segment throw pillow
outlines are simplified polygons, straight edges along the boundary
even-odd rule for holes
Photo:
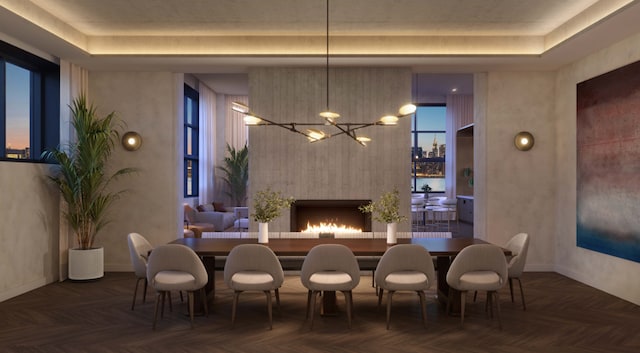
[[[214,208],[212,204],[205,204],[200,206],[198,206],[202,208],[201,212],[213,212],[214,210]]]
[[[212,204],[215,211],[220,212],[226,212],[226,210],[222,202],[213,202]]]
[[[204,212],[205,210],[203,205],[198,205],[196,209],[200,212]]]

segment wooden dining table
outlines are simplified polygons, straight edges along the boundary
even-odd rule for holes
[[[271,239],[265,245],[272,249],[278,257],[295,256],[305,256],[312,247],[321,244],[341,244],[350,248],[355,256],[376,257],[381,257],[391,245],[386,244],[386,239],[343,239],[325,238],[299,239]],[[411,238],[409,239],[398,239],[398,244],[417,244],[425,247],[436,260],[437,276],[437,297],[440,302],[446,303],[448,299],[449,289],[446,279],[446,275],[452,260],[461,250],[470,245],[477,244],[488,244],[484,240],[473,238]],[[226,257],[235,246],[242,244],[257,243],[257,239],[249,238],[180,238],[170,243],[184,245],[195,251],[201,258],[209,275],[209,279],[206,290],[211,300],[215,295],[215,285],[216,257]],[[335,293],[327,293],[328,295],[323,296],[325,312],[330,312],[335,304]],[[452,307],[454,312],[460,307],[460,297],[459,293],[455,292],[452,300]],[[505,255],[510,255],[509,249],[503,249]]]

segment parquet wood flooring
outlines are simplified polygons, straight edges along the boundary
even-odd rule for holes
[[[155,331],[151,330],[154,295],[149,293],[145,304],[136,303],[135,312],[130,309],[135,278],[132,273],[107,273],[104,278],[96,281],[55,283],[0,303],[0,352],[265,352],[569,352],[640,352],[640,307],[555,273],[524,273],[523,280],[527,302],[527,312],[523,311],[520,302],[511,303],[507,286],[500,292],[503,326],[501,331],[496,322],[485,315],[483,293],[475,303],[469,298],[464,326],[460,328],[459,317],[447,315],[433,292],[428,293],[428,322],[426,330],[421,324],[419,297],[414,293],[397,293],[394,297],[390,331],[385,329],[384,309],[377,311],[377,300],[369,277],[364,276],[354,294],[354,313],[353,328],[349,331],[344,310],[344,297],[338,292],[338,303],[341,310],[336,317],[317,317],[311,332],[305,318],[306,293],[297,276],[288,275],[281,291],[281,310],[274,312],[273,331],[268,329],[265,296],[261,293],[243,293],[240,297],[235,329],[229,328],[232,294],[222,282],[220,272],[217,278],[217,293],[208,317],[196,317],[194,328],[190,328],[185,305],[174,295],[173,313],[166,310]]]

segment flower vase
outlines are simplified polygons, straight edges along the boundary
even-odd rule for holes
[[[387,226],[387,244],[396,244],[397,242],[397,224],[398,223],[394,222],[392,223],[388,223]]]
[[[257,225],[259,226],[258,241],[260,243],[265,244],[269,242],[268,233],[268,223],[262,223],[262,222]]]

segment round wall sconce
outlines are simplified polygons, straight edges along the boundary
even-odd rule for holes
[[[531,149],[534,145],[534,138],[532,134],[528,132],[524,131],[522,131],[517,134],[516,134],[514,143],[515,143],[516,148],[521,151],[527,151]]]
[[[122,138],[122,144],[124,148],[128,151],[133,151],[138,150],[141,146],[142,142],[142,138],[139,133],[138,133],[134,131],[129,131],[124,134]]]

